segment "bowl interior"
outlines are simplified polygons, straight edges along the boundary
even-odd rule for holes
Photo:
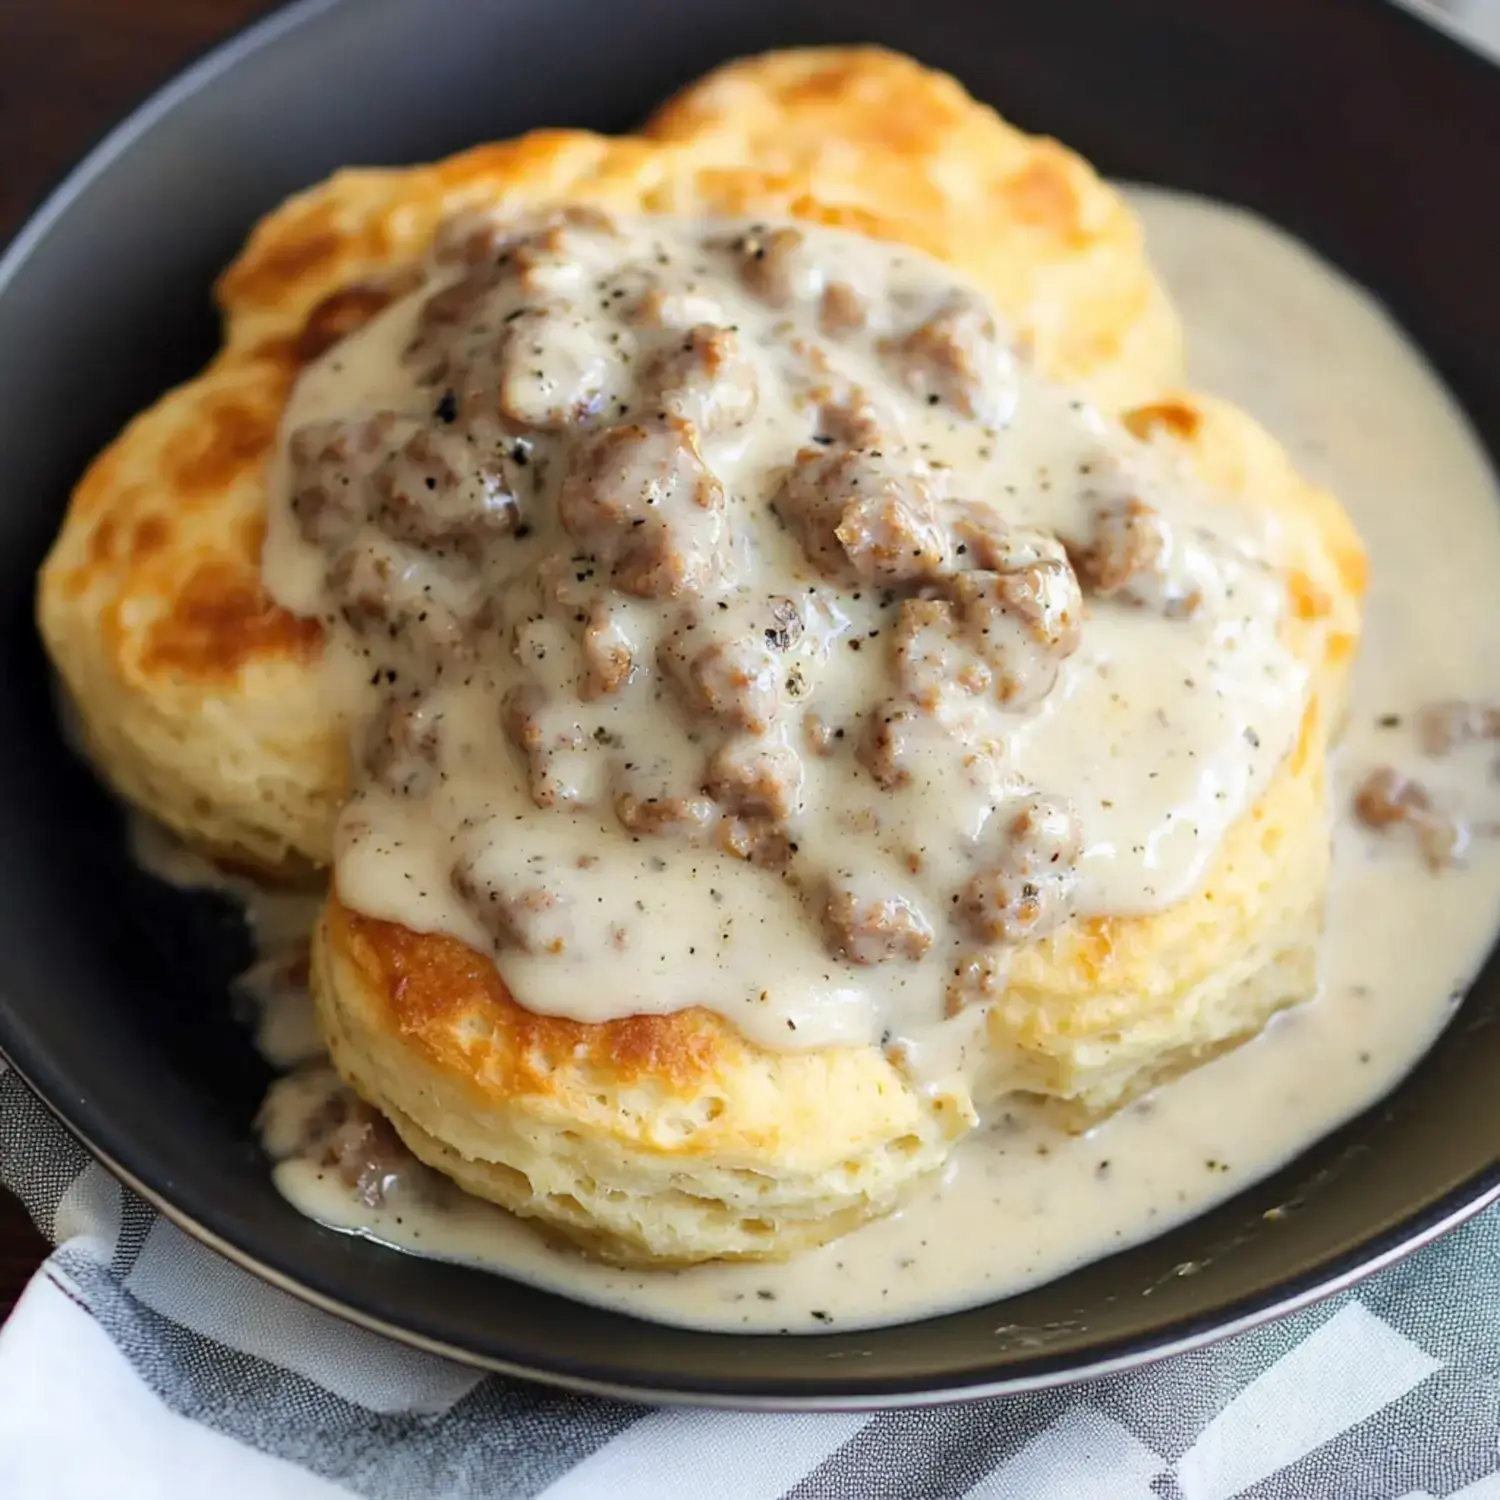
[[[191,70],[105,143],[17,240],[0,269],[0,712],[0,1046],[74,1129],[187,1218],[323,1300],[473,1358],[649,1394],[785,1401],[880,1401],[1030,1382],[1171,1346],[1297,1298],[1426,1231],[1500,1182],[1500,1122],[1490,1104],[1500,1067],[1500,974],[1492,963],[1436,1049],[1395,1095],[1259,1187],[1174,1233],[1004,1303],[899,1329],[801,1339],[699,1334],[632,1322],[475,1272],[405,1257],[320,1229],[277,1196],[249,1127],[267,1077],[228,1008],[225,985],[248,951],[233,911],[213,899],[168,892],[131,869],[116,808],[60,743],[31,616],[33,576],[83,465],[131,414],[204,361],[217,340],[208,287],[257,215],[341,164],[416,161],[544,123],[626,129],[675,87],[732,54],[804,42],[881,40],[949,70],[1023,126],[1063,137],[1107,172],[1208,192],[1264,211],[1378,290],[1434,358],[1492,449],[1500,449],[1499,196],[1485,191],[1500,130],[1500,76],[1458,46],[1374,0],[1146,1],[1126,8],[1105,0],[890,0],[876,10],[852,0],[638,0],[618,6],[595,0],[310,0],[261,24]]]

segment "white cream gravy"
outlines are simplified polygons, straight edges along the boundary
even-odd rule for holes
[[[1429,1045],[1482,961],[1500,919],[1500,841],[1479,838],[1462,868],[1428,872],[1402,828],[1382,837],[1356,825],[1347,813],[1352,789],[1373,766],[1395,763],[1480,822],[1500,819],[1492,746],[1471,745],[1438,760],[1422,756],[1410,725],[1415,709],[1440,698],[1494,699],[1500,680],[1500,610],[1492,591],[1500,564],[1500,492],[1471,431],[1423,358],[1371,298],[1286,235],[1250,215],[1199,199],[1143,188],[1129,191],[1154,257],[1186,325],[1192,384],[1240,403],[1280,437],[1304,471],[1342,497],[1370,550],[1372,586],[1349,723],[1335,760],[1336,839],[1320,998],[1277,1019],[1260,1039],[1168,1085],[1081,1137],[1011,1115],[961,1141],[943,1172],[897,1213],[783,1265],[713,1265],[642,1275],[588,1261],[421,1169],[379,1209],[360,1204],[331,1174],[294,1158],[276,1167],[279,1188],[310,1216],[414,1252],[476,1263],[573,1297],[670,1323],[745,1331],[813,1331],[899,1322],[1000,1298],[1167,1229],[1262,1177],[1392,1087]],[[267,1107],[269,1138],[300,1104],[289,1090]]]
[[[903,1056],[952,1055],[950,1015],[974,999],[952,975],[988,974],[1005,960],[967,895],[1008,860],[1006,827],[1031,797],[1066,802],[1081,848],[1045,872],[1052,916],[1139,913],[1172,904],[1200,884],[1208,859],[1265,785],[1295,738],[1306,697],[1306,671],[1280,640],[1282,593],[1276,525],[1261,512],[1214,503],[1167,461],[1013,358],[976,301],[959,301],[979,372],[955,395],[903,348],[956,299],[968,296],[940,264],[901,247],[806,225],[790,258],[796,292],[765,296],[731,246],[759,233],[744,225],[670,219],[567,229],[554,260],[514,270],[462,306],[469,345],[430,316],[466,285],[438,260],[432,277],[303,373],[283,421],[285,472],[275,478],[263,573],[274,598],[299,614],[330,619],[354,714],[372,723],[383,699],[437,740],[437,774],[382,774],[364,764],[335,839],[343,904],[366,915],[451,934],[490,955],[530,1009],[592,1022],[708,1005],[765,1047],[880,1042],[902,1045]],[[622,509],[614,478],[628,461],[600,443],[631,431],[668,399],[652,393],[660,359],[679,360],[711,325],[727,343],[724,361],[759,393],[749,421],[695,420],[704,461],[723,482],[716,510],[666,490],[625,528],[616,520],[590,534],[567,503],[572,477],[589,452],[608,452],[584,487]],[[919,605],[965,610],[963,586],[1018,576],[965,529],[977,508],[1002,519],[1008,546],[1043,533],[1071,598],[1077,649],[1041,650],[1014,619],[983,615],[988,665],[968,653],[978,620],[956,641],[944,623],[920,628],[935,665],[914,675],[896,649]],[[479,560],[392,549],[386,485],[409,485],[419,506],[451,483],[382,455],[434,420],[462,486],[486,483],[512,497],[520,525],[459,529]],[[1056,537],[1088,541],[1107,506],[1137,495],[1169,529],[1157,587],[1197,602],[1172,611],[1096,591],[1085,607]],[[880,522],[894,557],[843,556],[838,542],[813,546],[786,497],[800,477],[820,497],[836,490],[825,469],[928,497],[929,521],[905,530]],[[764,722],[708,710],[662,664],[663,652],[750,651],[764,680]],[[398,558],[405,588],[422,579],[424,625],[353,621],[337,582],[344,559]],[[666,594],[623,581],[617,541],[673,526],[671,544],[708,577]],[[743,756],[789,765],[785,808],[747,813],[716,785],[715,765]],[[589,390],[598,415],[525,426],[525,463],[509,468],[504,452],[516,431],[494,422],[560,388]],[[465,594],[474,574],[506,626],[462,632],[468,656],[434,647],[429,616]],[[695,804],[714,832],[648,834],[620,812],[623,797]],[[914,942],[882,953],[883,918],[845,917],[847,938],[822,915],[845,901],[908,917]],[[905,715],[895,770],[877,778],[858,754],[883,715]],[[589,691],[588,637],[598,619],[630,669],[604,690]],[[736,819],[768,826],[784,860],[736,857],[718,846]],[[535,695],[529,727],[547,748],[529,758],[499,733],[500,704]],[[816,290],[844,288],[860,305],[859,324],[829,330]],[[874,415],[855,440],[828,410],[867,406],[818,392],[858,390]],[[371,452],[320,458],[313,431]],[[768,646],[778,604],[794,612],[797,632]],[[807,748],[814,714],[836,736],[817,752]],[[921,573],[914,540],[941,556]]]

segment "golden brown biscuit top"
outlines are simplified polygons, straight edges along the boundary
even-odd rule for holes
[[[1175,328],[1141,254],[1139,232],[1116,198],[1078,157],[1017,132],[947,79],[883,51],[858,49],[770,55],[721,70],[668,105],[639,138],[610,139],[573,131],[541,131],[423,167],[345,171],[283,205],[264,220],[216,287],[225,322],[225,347],[203,374],[136,419],[94,464],[80,486],[42,586],[64,608],[94,615],[112,678],[129,694],[183,691],[191,683],[224,692],[256,665],[305,662],[318,654],[320,631],[277,611],[260,591],[258,573],[264,466],[290,386],[301,364],[397,292],[443,220],[477,206],[506,210],[561,199],[645,212],[750,214],[812,219],[911,243],[959,267],[993,295],[1052,372],[1090,385],[1110,404],[1144,394],[1176,372]]]

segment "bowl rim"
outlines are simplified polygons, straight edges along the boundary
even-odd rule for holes
[[[409,1346],[474,1367],[573,1391],[629,1401],[768,1411],[853,1411],[918,1407],[991,1396],[1023,1394],[1109,1376],[1219,1342],[1343,1292],[1452,1230],[1500,1199],[1500,1158],[1355,1246],[1296,1275],[1232,1298],[1212,1310],[1167,1321],[1149,1331],[1101,1341],[1094,1356],[1040,1354],[1013,1361],[1004,1376],[880,1377],[862,1382],[845,1376],[819,1376],[823,1391],[808,1391],[806,1380],[756,1376],[745,1382],[693,1375],[684,1386],[631,1370],[628,1354],[596,1375],[465,1346],[402,1324],[353,1297],[332,1295],[236,1244],[152,1183],[150,1167],[136,1159],[128,1138],[106,1145],[115,1132],[65,1081],[66,1063],[29,1044],[23,1024],[0,995],[0,1059],[93,1158],[179,1229],[259,1279],[324,1312]],[[254,54],[320,17],[351,8],[354,0],[288,0],[210,43],[96,138],[33,204],[7,242],[0,239],[0,298],[77,198],[110,171],[119,158],[176,108]],[[1495,74],[1497,64],[1457,34],[1393,0],[1380,0],[1386,16],[1468,65]],[[750,1334],[738,1336],[807,1342],[818,1336]]]

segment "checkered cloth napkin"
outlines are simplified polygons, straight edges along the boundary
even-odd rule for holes
[[[399,1346],[303,1305],[192,1241],[93,1163],[12,1074],[0,1071],[0,1181],[17,1192],[57,1247],[0,1333],[0,1500],[318,1500],[348,1493],[385,1500],[1015,1500],[1500,1500],[1500,1207],[1356,1289],[1285,1320],[1158,1365],[1063,1390],[900,1412],[791,1415],[652,1409],[505,1380]]]

